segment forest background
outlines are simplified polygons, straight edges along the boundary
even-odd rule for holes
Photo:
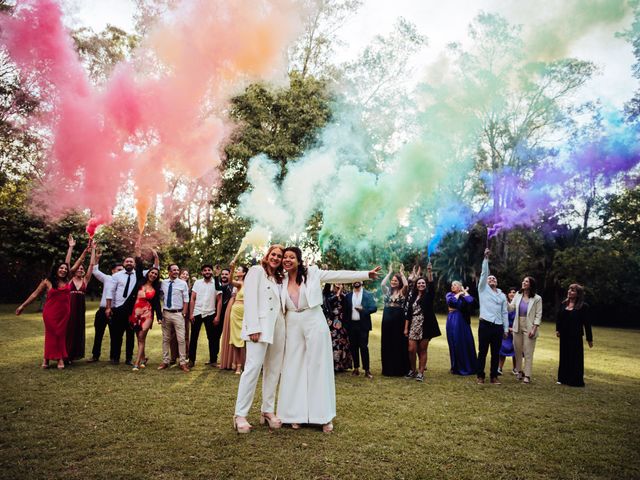
[[[159,248],[162,263],[175,262],[197,275],[203,262],[227,265],[251,226],[251,220],[239,214],[241,196],[252,188],[247,176],[250,160],[263,152],[279,167],[275,182],[281,182],[306,151],[320,144],[323,130],[347,110],[350,122],[367,135],[363,147],[371,161],[359,168],[376,176],[388,170],[388,162],[415,128],[414,120],[429,114],[414,104],[405,78],[412,76],[412,60],[429,42],[409,21],[400,18],[390,35],[376,37],[354,62],[336,64],[333,60],[340,46],[334,32],[362,6],[359,0],[328,0],[311,4],[301,37],[289,52],[289,80],[286,85],[252,84],[231,100],[227,113],[238,125],[225,149],[219,174],[194,179],[168,173],[169,191],[156,199],[145,227],[145,244]],[[596,141],[606,135],[603,106],[596,101],[576,105],[568,100],[598,70],[594,64],[569,57],[539,66],[535,79],[529,64],[519,53],[520,29],[497,14],[480,13],[469,27],[474,47],[450,46],[450,56],[476,90],[467,94],[499,95],[505,108],[491,114],[467,101],[467,113],[482,127],[466,147],[472,154],[474,171],[455,193],[457,201],[480,211],[510,204],[499,184],[483,180],[508,170],[520,178],[529,178],[543,162],[552,161],[557,152],[548,146],[560,136],[566,143]],[[545,317],[552,320],[570,282],[585,284],[597,324],[640,327],[634,304],[640,296],[640,193],[637,168],[611,176],[594,167],[560,185],[563,200],[539,212],[534,222],[501,231],[490,240],[493,272],[498,276],[501,287],[518,286],[525,275],[535,276],[545,303]],[[83,245],[89,240],[84,230],[91,213],[78,208],[52,220],[38,207],[54,201],[41,187],[48,148],[46,133],[24,128],[43,106],[37,91],[4,53],[0,54],[0,302],[17,302],[26,297],[57,259],[63,258],[69,232]],[[387,242],[357,249],[342,246],[340,240],[321,238],[323,212],[317,211],[296,238],[273,238],[284,243],[301,245],[319,263],[342,268],[369,268],[376,264],[403,263],[408,271],[415,263],[427,264],[429,238],[416,241],[410,218]],[[103,83],[117,62],[129,57],[157,17],[176,5],[174,0],[137,0],[136,29],[129,33],[111,25],[98,33],[83,27],[72,32],[77,50],[95,84]],[[461,280],[474,291],[492,217],[490,212],[465,225],[454,224],[445,231],[429,259],[433,262],[441,305],[451,280]],[[104,250],[101,269],[131,254],[139,231],[125,190],[112,222],[100,228],[95,239]],[[633,67],[636,78],[640,79],[640,14],[635,4],[635,20],[630,30],[619,33],[633,45],[637,62]],[[489,82],[513,75],[530,81],[527,90],[496,89]],[[630,99],[621,115],[629,127],[636,127],[640,113],[640,92]],[[0,12],[11,12],[12,3],[0,0]],[[508,101],[510,95],[521,99],[517,108]],[[381,209],[385,205],[365,204],[358,208]],[[497,55],[510,56],[506,62],[494,62]],[[349,213],[353,205],[336,205]],[[529,114],[522,118],[523,101]],[[251,262],[251,254],[241,260]]]

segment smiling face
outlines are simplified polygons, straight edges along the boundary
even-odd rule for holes
[[[451,292],[455,294],[456,293],[460,292],[462,290],[462,286],[460,282],[458,281],[453,281],[451,285]]]
[[[521,285],[522,289],[523,290],[528,291],[530,288],[530,282],[529,277],[525,277],[523,280]]]
[[[283,261],[283,253],[282,249],[278,248],[272,248],[268,254],[267,259],[269,267],[274,271],[279,268]]]
[[[68,266],[66,264],[62,264],[58,267],[57,272],[57,274],[58,278],[63,279],[64,279],[67,277],[68,273]]]
[[[213,269],[212,269],[209,267],[204,267],[201,272],[204,279],[208,280],[212,278],[213,274]]]
[[[169,265],[168,273],[169,271],[169,276],[172,280],[176,280],[178,278],[180,271],[179,266],[174,264],[170,266]]]
[[[424,292],[422,291],[426,290],[427,284],[425,280],[425,279],[420,278],[416,283],[416,287],[419,292]]]
[[[391,278],[390,282],[390,286],[394,289],[397,289],[400,285],[400,284],[396,276],[395,275]]]
[[[184,269],[180,272],[179,277],[180,279],[185,281],[185,282],[189,280],[189,271],[186,269]]]
[[[246,274],[244,267],[240,266],[238,267],[237,267],[234,273],[236,280],[243,280]]]
[[[220,276],[220,280],[223,285],[225,285],[229,283],[230,279],[230,271],[227,269],[223,269],[221,272]]]
[[[567,297],[571,300],[576,300],[578,295],[577,289],[575,287],[571,286],[570,286],[567,293]]]
[[[510,289],[507,295],[508,301],[511,302],[512,302],[516,294],[516,290],[514,289]]]
[[[497,278],[495,276],[491,275],[489,275],[487,279],[487,283],[490,288],[496,288],[498,284]]]
[[[75,273],[75,277],[78,278],[83,278],[85,275],[85,270],[83,266],[84,265],[80,265],[76,271]]]
[[[135,262],[133,258],[132,257],[128,257],[123,261],[123,265],[124,269],[128,272],[131,272],[134,268],[135,266]]]
[[[282,263],[283,267],[287,272],[296,271],[299,265],[299,261],[294,251],[288,251],[283,254]]]
[[[148,281],[152,283],[157,280],[159,276],[159,272],[158,269],[154,268],[153,268],[149,270],[147,276]]]

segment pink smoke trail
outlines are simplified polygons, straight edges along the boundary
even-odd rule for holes
[[[51,134],[51,146],[47,177],[49,190],[53,193],[50,212],[56,214],[71,208],[89,208],[97,218],[109,221],[120,190],[129,178],[133,179],[140,231],[144,226],[147,213],[155,197],[165,189],[164,172],[168,170],[196,179],[214,168],[220,163],[220,153],[233,127],[223,113],[230,98],[252,81],[273,78],[283,71],[286,47],[295,36],[298,23],[297,13],[291,0],[257,0],[249,2],[195,0],[182,3],[175,13],[154,28],[141,47],[141,54],[155,59],[156,67],[153,72],[138,72],[131,61],[118,65],[105,85],[99,89],[91,84],[64,26],[59,2],[55,0],[22,0],[17,3],[14,16],[0,16],[1,40],[24,77],[35,79],[42,102],[50,107],[48,114],[38,120]]]

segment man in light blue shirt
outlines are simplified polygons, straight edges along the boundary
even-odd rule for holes
[[[490,249],[485,249],[478,289],[480,308],[480,318],[478,330],[478,341],[479,345],[477,377],[478,383],[485,383],[485,367],[488,350],[491,349],[491,368],[490,373],[491,383],[499,385],[498,375],[499,353],[503,337],[507,339],[509,326],[508,318],[507,299],[503,292],[497,288],[498,282],[496,277],[489,272],[489,261]]]

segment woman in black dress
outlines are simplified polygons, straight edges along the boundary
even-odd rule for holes
[[[388,273],[381,284],[384,301],[384,309],[381,328],[381,352],[382,374],[386,376],[405,376],[409,370],[409,363],[407,338],[404,334],[404,325],[405,321],[404,308],[407,296],[408,282],[404,274],[404,266],[401,264],[399,273],[393,274],[392,264],[390,264]]]
[[[584,359],[583,336],[586,331],[586,338],[589,348],[593,348],[593,339],[588,305],[584,301],[584,288],[578,284],[570,284],[566,297],[556,319],[556,335],[560,340],[560,357],[558,373],[558,384],[582,387],[584,386]]]
[[[441,335],[440,329],[433,308],[435,291],[431,266],[430,262],[427,266],[427,278],[421,277],[416,280],[413,292],[407,310],[404,333],[408,338],[408,343],[410,370],[405,378],[413,378],[423,383],[427,360],[428,343],[431,339]],[[417,353],[419,360],[417,372],[415,367]]]

